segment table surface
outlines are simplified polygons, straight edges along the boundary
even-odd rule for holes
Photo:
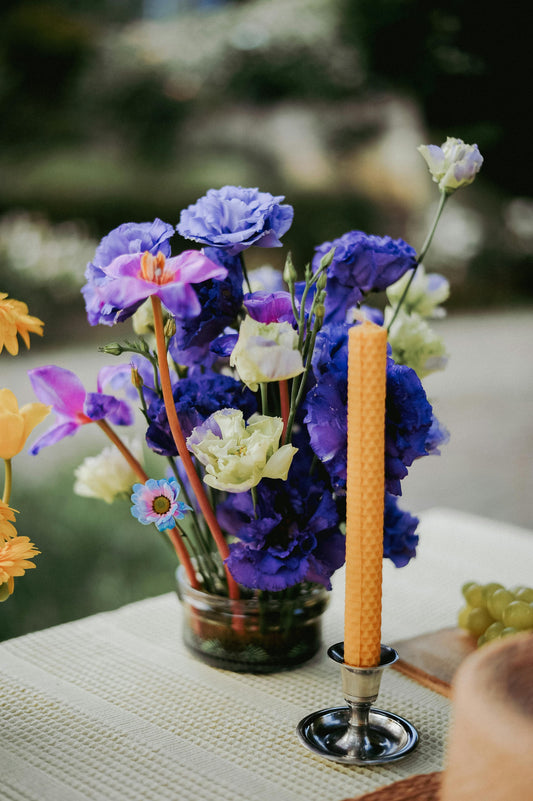
[[[318,709],[343,704],[339,669],[326,655],[327,646],[343,639],[343,571],[336,576],[331,602],[324,618],[324,648],[310,663],[294,671],[264,676],[240,675],[211,668],[191,657],[181,643],[179,601],[172,593],[4,642],[0,647],[0,796],[6,801],[287,801],[341,801],[412,775],[442,770],[450,711],[450,701],[392,670],[385,671],[377,706],[406,717],[420,732],[420,744],[411,756],[385,767],[347,767],[316,757],[301,744],[294,730],[301,718]],[[385,561],[382,640],[386,643],[453,625],[461,602],[460,587],[466,580],[499,581],[507,585],[531,582],[533,534],[522,529],[451,510],[434,508],[421,515],[419,554],[407,567],[400,569]]]

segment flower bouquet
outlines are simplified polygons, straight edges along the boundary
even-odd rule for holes
[[[106,354],[127,355],[127,362],[102,368],[95,392],[87,392],[74,374],[58,366],[39,367],[28,372],[37,398],[56,412],[56,424],[33,444],[33,454],[94,421],[117,447],[126,471],[123,480],[101,480],[101,469],[109,454],[85,463],[78,472],[78,492],[107,498],[133,485],[131,514],[142,524],[152,524],[172,540],[180,565],[179,592],[187,610],[186,643],[204,658],[233,669],[269,670],[294,665],[310,657],[320,644],[317,620],[325,605],[332,574],[343,564],[346,499],[346,426],[348,330],[366,319],[388,328],[389,351],[387,366],[384,555],[401,568],[416,554],[418,520],[398,506],[401,484],[414,460],[435,452],[447,437],[426,396],[420,378],[445,365],[444,346],[431,330],[427,319],[443,313],[440,306],[449,293],[443,277],[425,273],[422,263],[445,203],[454,190],[473,181],[482,161],[478,148],[450,138],[442,147],[420,147],[442,195],[435,220],[419,256],[405,241],[354,230],[319,246],[300,278],[289,254],[282,274],[268,267],[248,273],[243,255],[250,247],[278,248],[293,219],[293,208],[269,193],[232,186],[212,190],[182,212],[177,227],[161,221],[122,224],[103,238],[87,271],[83,291],[89,323],[112,326],[132,317],[137,339],[103,347]],[[133,421],[131,398],[135,397],[146,424],[146,446],[164,459],[156,477],[146,475],[139,456],[114,430]],[[170,241],[175,232],[201,246],[172,256]],[[386,291],[389,304],[383,312],[366,303],[371,294]]]

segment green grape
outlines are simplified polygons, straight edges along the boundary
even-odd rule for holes
[[[483,599],[487,602],[490,597],[495,591],[500,589],[504,589],[503,585],[499,583],[495,582],[491,582],[482,586],[482,593]]]
[[[488,642],[488,641],[484,632],[482,635],[478,637],[477,642],[477,647],[481,647],[483,645]]]
[[[515,595],[504,588],[498,588],[487,598],[487,608],[489,612],[495,620],[500,621],[502,620],[503,612],[511,602],[515,600]]]
[[[466,593],[469,589],[469,588],[477,586],[476,582],[470,581],[468,581],[462,585],[461,591],[466,600]]]
[[[464,586],[463,594],[467,603],[474,608],[483,608],[485,604],[483,596],[483,586],[473,582]]]
[[[472,608],[467,619],[467,630],[473,635],[477,637],[481,636],[485,631],[494,621],[487,610],[481,606],[476,608]]]
[[[516,600],[523,601],[527,603],[533,603],[533,588],[525,587],[519,587],[514,593]]]
[[[458,626],[464,629],[468,629],[468,619],[469,615],[472,610],[471,606],[465,605],[460,611],[458,615]]]
[[[505,627],[511,627],[520,630],[533,629],[533,605],[529,604],[524,601],[519,600],[515,600],[508,605],[503,612],[502,619]]]
[[[507,626],[508,627],[504,627],[500,633],[499,637],[501,638],[518,633],[518,631],[516,628]]]
[[[504,628],[504,624],[500,621],[495,621],[494,623],[490,624],[484,633],[484,637],[487,642],[491,640],[499,637]]]

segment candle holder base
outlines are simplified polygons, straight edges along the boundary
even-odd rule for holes
[[[302,743],[315,754],[339,763],[351,765],[371,765],[382,764],[402,758],[414,750],[418,742],[418,733],[414,726],[404,718],[371,706],[377,697],[383,669],[398,660],[398,653],[388,646],[381,646],[380,664],[374,667],[356,667],[345,664],[343,642],[328,649],[328,656],[341,665],[344,697],[349,706],[325,709],[312,713],[300,721],[297,731]]]

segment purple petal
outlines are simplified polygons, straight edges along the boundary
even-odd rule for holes
[[[193,250],[187,250],[175,257],[171,258],[166,261],[166,266],[175,273],[176,280],[186,283],[199,283],[206,280],[213,279],[222,280],[227,277],[228,273],[226,268],[212,261],[201,252]]]
[[[72,421],[67,421],[53,427],[40,437],[33,445],[29,451],[30,454],[35,455],[44,447],[54,444],[67,436],[72,436],[81,425]]]
[[[164,305],[172,315],[181,318],[193,317],[197,315],[201,312],[201,306],[197,296],[193,288],[189,284],[181,283],[174,283],[161,286],[155,293],[160,299]]]
[[[256,321],[267,324],[273,322],[294,322],[294,314],[290,294],[284,291],[274,292],[270,292],[261,290],[244,296],[244,304],[251,317]]]
[[[84,405],[84,412],[92,421],[100,420],[115,412],[119,401],[113,396],[100,393],[87,393],[86,399]]]
[[[41,402],[52,406],[56,413],[67,418],[74,418],[83,413],[86,392],[79,378],[70,370],[52,365],[29,370],[28,375],[36,396]]]

